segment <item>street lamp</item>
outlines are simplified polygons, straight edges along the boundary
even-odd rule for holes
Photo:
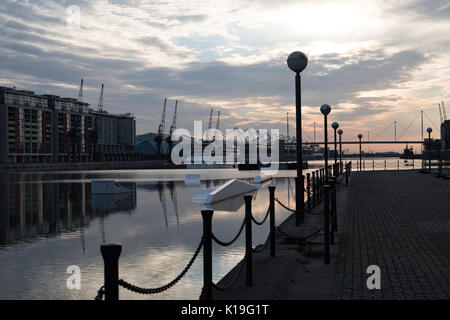
[[[296,224],[298,227],[300,220],[304,219],[304,184],[302,171],[303,167],[302,148],[302,135],[301,112],[301,83],[300,72],[306,68],[308,60],[305,54],[299,51],[293,51],[288,57],[287,62],[288,68],[295,72],[296,113],[296,142],[297,164],[296,191]]]
[[[360,157],[359,169],[361,169],[358,171],[362,171],[362,155],[361,140],[363,136],[361,133],[359,134],[358,135],[359,141]]]
[[[328,144],[327,125],[327,116],[330,112],[331,111],[331,107],[327,104],[323,104],[320,109],[321,112],[324,116],[324,144],[325,168],[325,184],[327,184],[328,180]]]
[[[337,177],[338,176],[337,171],[337,132],[336,130],[338,129],[339,125],[337,122],[333,122],[332,125],[333,130],[334,128],[334,163],[335,177]]]
[[[339,138],[339,159],[340,167],[340,171],[341,173],[343,169],[342,162],[342,138],[343,130],[341,129],[338,130]]]
[[[430,127],[428,127],[427,130],[429,136],[428,143],[429,162],[429,171],[431,175],[431,136],[432,128]]]

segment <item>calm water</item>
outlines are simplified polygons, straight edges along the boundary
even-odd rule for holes
[[[250,182],[259,172],[241,172],[234,169],[213,170],[149,170],[58,172],[8,174],[1,174],[0,185],[0,299],[93,299],[98,289],[103,283],[103,262],[99,248],[102,243],[121,243],[123,247],[120,259],[120,277],[138,286],[155,287],[166,284],[178,275],[189,261],[200,240],[202,232],[201,206],[193,203],[192,198],[202,189],[220,185],[232,178],[237,178]],[[121,299],[198,299],[202,284],[202,254],[200,253],[192,268],[180,282],[166,292],[157,295],[143,296],[121,289],[120,293]],[[216,207],[213,219],[213,233],[225,242],[234,237],[244,218],[243,201],[238,199]],[[213,276],[215,281],[219,280],[244,256],[244,233],[233,246],[224,248],[213,245]],[[281,171],[271,183],[276,183],[276,196],[282,201],[294,208],[294,171]],[[91,180],[116,180],[133,191],[128,193],[103,196],[91,194]],[[253,213],[257,219],[262,220],[268,207],[268,183],[262,185],[254,195]],[[70,264],[81,267],[81,290],[68,290],[66,286],[67,268]],[[268,235],[268,224],[253,227],[254,246],[264,242]],[[200,185],[185,184],[185,174],[201,174]],[[277,206],[277,225],[288,216],[289,212]],[[375,162],[383,167],[384,160],[379,159]],[[391,160],[393,168],[397,166],[397,160]],[[319,166],[321,161],[315,161],[310,163]],[[399,164],[403,168],[403,159]],[[371,166],[366,163],[366,169]]]

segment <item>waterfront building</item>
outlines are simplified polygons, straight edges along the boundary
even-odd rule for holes
[[[135,156],[136,134],[135,117],[131,114],[110,114],[104,110],[97,112],[89,108],[89,104],[73,98],[64,98],[54,95],[38,95],[31,91],[5,87],[0,87],[0,163],[69,162],[77,162],[115,160],[130,160]]]

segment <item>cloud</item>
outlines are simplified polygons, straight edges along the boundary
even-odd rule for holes
[[[411,100],[427,103],[443,92],[448,92],[449,75],[448,50],[450,43],[446,31],[449,6],[443,1],[421,1],[394,3],[374,2],[368,7],[357,2],[314,1],[283,3],[270,0],[262,1],[234,0],[220,3],[200,2],[194,4],[179,0],[157,2],[140,0],[116,1],[4,1],[0,3],[0,70],[0,84],[13,85],[43,93],[53,93],[65,96],[76,96],[79,79],[85,78],[85,96],[95,107],[101,83],[105,83],[105,106],[112,112],[134,112],[137,116],[138,132],[155,131],[160,120],[163,97],[180,100],[179,126],[191,128],[193,120],[208,120],[210,107],[222,109],[223,127],[233,127],[237,124],[255,127],[285,121],[285,113],[294,111],[294,74],[286,67],[286,57],[294,48],[303,50],[309,55],[309,65],[302,75],[302,99],[305,121],[315,121],[319,115],[316,108],[326,102],[333,106],[333,116],[354,126],[369,126],[368,122],[412,109]],[[290,18],[298,12],[320,12],[325,7],[327,16],[334,14],[330,8],[352,9],[351,13],[360,13],[371,16],[368,22],[357,16],[349,16],[350,23],[335,26],[338,31],[329,29],[301,28],[301,22]],[[82,29],[77,31],[66,29],[66,10],[69,5],[77,5],[81,7]],[[346,17],[334,17],[332,21],[340,21]],[[424,90],[414,91],[416,85]],[[429,18],[437,16],[437,22]]]

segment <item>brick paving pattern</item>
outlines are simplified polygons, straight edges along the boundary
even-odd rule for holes
[[[352,175],[352,181],[349,187],[347,202],[347,212],[340,241],[340,247],[333,292],[333,297],[337,299],[450,299],[450,271],[448,259],[439,252],[428,237],[428,233],[450,232],[449,221],[427,221],[417,222],[410,217],[390,195],[390,194],[376,183],[376,175],[368,177],[369,173]],[[381,290],[369,290],[366,285],[367,278],[371,276],[365,272],[369,265],[378,265],[381,270]]]

